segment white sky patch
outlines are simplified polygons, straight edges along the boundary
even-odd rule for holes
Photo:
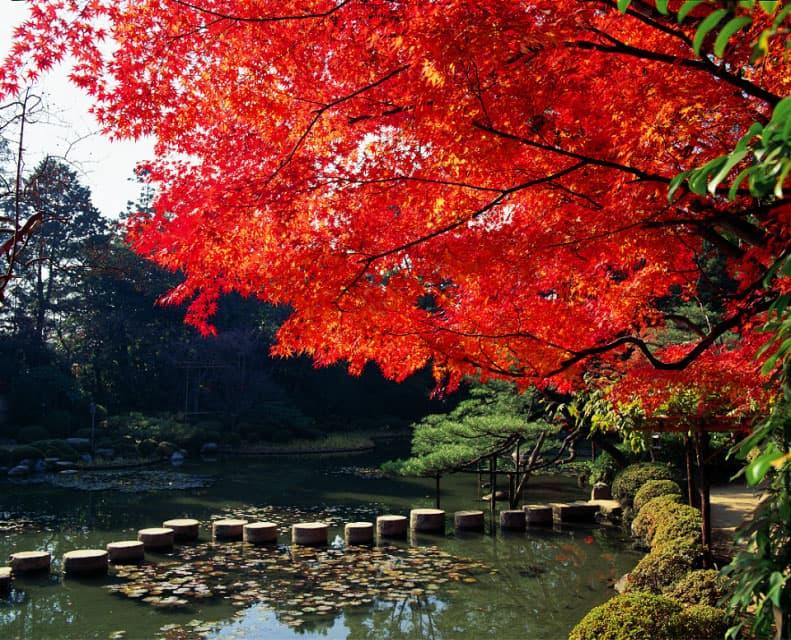
[[[126,209],[127,202],[137,200],[141,189],[133,178],[133,169],[138,162],[153,157],[153,139],[149,138],[136,141],[112,141],[100,133],[100,127],[89,111],[92,102],[67,80],[71,65],[67,61],[42,76],[31,91],[44,98],[46,111],[35,124],[27,127],[25,135],[25,168],[29,173],[46,155],[65,156],[78,172],[83,183],[91,189],[94,204],[106,216],[114,218]],[[0,3],[0,59],[4,59],[10,49],[14,29],[26,19],[28,14],[28,3],[5,0]]]

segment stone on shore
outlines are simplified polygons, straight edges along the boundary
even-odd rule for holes
[[[561,523],[568,522],[594,522],[596,514],[601,510],[598,505],[585,502],[572,502],[570,503],[550,503],[552,510],[554,520]]]
[[[383,515],[376,518],[376,531],[378,536],[384,538],[406,538],[408,525],[408,520],[406,516],[398,515]]]
[[[68,575],[93,575],[106,574],[108,569],[108,551],[99,549],[83,549],[81,550],[76,550],[65,553],[63,557],[63,572]]]
[[[591,500],[608,500],[612,498],[611,489],[606,483],[599,482],[595,483],[591,491]]]
[[[368,522],[354,522],[345,524],[344,533],[344,537],[346,545],[365,545],[373,543],[374,535],[374,527],[372,523]]]
[[[308,522],[306,523],[300,523],[292,525],[292,544],[296,545],[313,546],[322,546],[327,544],[329,526],[325,523],[319,522]]]
[[[10,559],[11,568],[15,574],[49,570],[51,563],[51,553],[44,551],[25,551],[11,554]]]
[[[129,540],[108,543],[106,547],[110,562],[116,564],[136,564],[142,562],[145,556],[145,547],[143,542],[136,540]]]
[[[145,549],[158,550],[167,550],[173,547],[175,536],[172,528],[149,528],[138,530],[138,540],[143,542]]]
[[[256,522],[243,525],[243,541],[252,544],[272,544],[277,542],[278,534],[278,528],[276,523],[268,522]]]

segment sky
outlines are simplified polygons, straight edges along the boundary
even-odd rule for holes
[[[69,66],[65,64],[44,75],[32,90],[44,97],[48,114],[43,121],[29,127],[25,136],[25,166],[28,171],[34,168],[40,159],[47,155],[66,156],[80,175],[82,182],[91,189],[95,206],[105,215],[113,218],[126,209],[127,202],[136,200],[140,187],[133,181],[133,169],[137,162],[151,157],[153,153],[153,141],[149,139],[134,141],[113,142],[101,134],[98,125],[90,113],[91,102],[67,81]],[[0,0],[0,59],[4,59],[10,47],[14,28],[24,21],[28,12],[27,3],[14,0]]]

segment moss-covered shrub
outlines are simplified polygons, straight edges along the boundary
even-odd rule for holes
[[[18,446],[13,448],[10,453],[11,455],[11,462],[14,466],[18,464],[23,460],[28,459],[33,460],[38,459],[42,459],[45,457],[42,451],[32,446],[27,445],[23,446]]]
[[[697,543],[701,541],[702,519],[700,511],[692,506],[680,504],[675,508],[667,510],[657,521],[655,532],[651,541],[652,547],[661,546],[673,542],[686,541]]]
[[[647,482],[651,480],[675,480],[675,474],[668,465],[661,463],[639,463],[627,467],[616,476],[612,486],[613,497],[626,505],[631,505],[638,490]]]
[[[679,617],[679,638],[685,638],[699,640],[719,640],[724,637],[731,622],[729,614],[724,610],[707,605],[699,604],[683,609]]]
[[[687,540],[680,540],[667,543],[653,548],[651,552],[640,560],[634,569],[629,575],[628,584],[628,591],[639,591],[659,594],[674,586],[691,571],[702,566],[703,556],[703,550],[701,545],[697,543],[692,543]]]
[[[80,456],[77,450],[67,444],[64,440],[53,439],[32,442],[31,446],[41,451],[45,457],[56,458],[68,461],[76,461]]]
[[[18,438],[19,442],[27,444],[37,441],[46,440],[50,438],[50,432],[45,428],[38,425],[29,425],[21,428],[18,433]]]
[[[151,439],[143,439],[137,446],[137,450],[139,455],[144,458],[148,458],[153,456],[158,444],[155,440]]]
[[[679,632],[682,622],[690,622],[681,618],[682,608],[679,604],[666,597],[643,593],[626,593],[617,596],[590,611],[574,628],[569,636],[569,640],[678,640],[682,637]]]
[[[726,593],[726,580],[718,571],[710,569],[708,570],[696,570],[689,573],[677,582],[666,594],[681,603],[689,605],[701,604],[715,607]]]
[[[643,540],[645,544],[650,545],[658,525],[662,521],[667,518],[670,513],[681,505],[680,496],[670,494],[654,498],[644,505],[634,519],[631,527],[633,535]]]
[[[649,480],[638,490],[634,497],[633,506],[636,512],[639,512],[641,508],[651,500],[664,495],[676,495],[680,497],[682,494],[681,489],[675,481],[671,480]]]

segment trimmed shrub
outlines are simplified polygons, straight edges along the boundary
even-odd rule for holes
[[[33,460],[38,459],[42,459],[45,457],[42,451],[32,446],[26,445],[24,446],[20,446],[14,447],[11,451],[11,463],[15,465],[19,464],[22,460],[29,459]]]
[[[680,496],[670,494],[654,498],[643,506],[632,523],[632,531],[633,535],[641,539],[648,545],[650,545],[655,533],[657,527],[661,521],[668,517],[669,513],[681,506],[680,500]]]
[[[715,607],[726,593],[726,580],[718,571],[711,569],[707,570],[696,570],[689,573],[676,583],[666,594],[682,604],[695,605],[700,604]]]
[[[50,438],[50,432],[44,427],[37,425],[29,425],[31,426],[22,427],[18,433],[18,440],[23,443],[28,444],[37,441],[46,440]]]
[[[660,516],[651,542],[652,547],[661,546],[671,542],[688,541],[694,543],[701,543],[702,516],[698,509],[684,504],[680,504],[675,508],[665,511],[666,515]]]
[[[574,628],[569,636],[569,640],[678,640],[683,637],[680,633],[682,607],[669,598],[645,593],[626,593],[617,596],[590,611]]]
[[[698,640],[719,640],[724,637],[731,623],[729,614],[725,610],[702,604],[698,604],[684,609],[679,617],[679,638],[686,638]]]
[[[612,486],[613,497],[626,505],[631,505],[638,490],[647,482],[651,480],[675,480],[675,474],[668,465],[661,463],[639,463],[627,467],[616,476]]]
[[[137,446],[137,450],[139,455],[144,458],[148,458],[153,456],[157,448],[157,442],[152,439],[143,439]]]
[[[693,570],[701,567],[703,560],[703,550],[700,544],[682,540],[654,547],[651,552],[640,560],[628,577],[628,591],[641,591],[659,594],[673,586]]]
[[[70,461],[75,461],[80,458],[78,451],[69,445],[64,440],[52,439],[33,442],[31,445],[42,452],[45,457],[50,457]]]
[[[678,484],[672,480],[648,480],[636,493],[633,504],[635,511],[639,512],[644,505],[654,498],[666,495],[676,495],[681,497],[682,493]]]

